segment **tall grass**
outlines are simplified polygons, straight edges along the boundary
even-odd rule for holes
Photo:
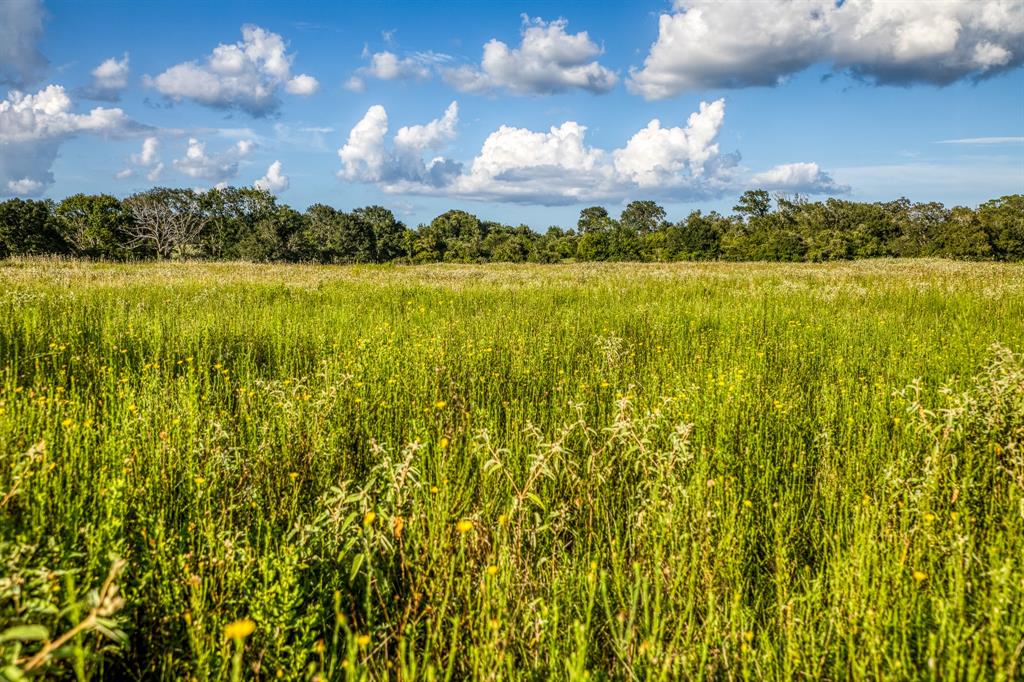
[[[6,674],[163,679],[716,679],[961,678],[1012,679],[1021,675],[1024,633],[1024,360],[1024,266],[927,261],[873,261],[834,265],[675,265],[327,267],[192,264],[106,265],[28,259],[0,264],[0,666]]]

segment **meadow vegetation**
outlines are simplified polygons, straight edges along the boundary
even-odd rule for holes
[[[92,679],[787,679],[1013,679],[1021,677],[1024,615],[1024,265],[930,260],[868,260],[835,264],[644,264],[336,266],[169,262],[127,265],[16,258],[0,263],[0,675]]]

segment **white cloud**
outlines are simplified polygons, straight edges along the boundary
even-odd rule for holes
[[[593,59],[602,53],[602,49],[592,41],[586,31],[570,34],[566,32],[567,21],[563,19],[547,22],[540,19],[530,19],[525,14],[520,46],[513,48],[494,38],[484,45],[482,61],[479,66],[446,67],[441,70],[444,78],[453,87],[465,92],[483,92],[501,90],[517,95],[548,94],[576,89],[599,93],[608,92],[618,81],[617,75]]]
[[[85,89],[83,94],[88,98],[106,101],[118,101],[121,93],[128,85],[129,65],[129,58],[127,52],[120,60],[112,57],[107,59],[97,66],[91,73],[93,80],[89,87]]]
[[[145,171],[147,179],[151,182],[159,181],[165,167],[159,156],[160,140],[153,135],[144,139],[139,153],[130,155],[128,166],[116,173],[117,179],[127,179],[135,176],[137,171]]]
[[[756,174],[752,178],[752,183],[759,188],[769,190],[777,190],[789,192],[808,194],[838,194],[850,192],[850,187],[836,183],[829,174],[821,170],[817,163],[794,163],[778,165],[766,171]]]
[[[681,172],[688,170],[691,177],[698,178],[704,174],[706,164],[719,155],[719,148],[715,140],[724,121],[725,101],[720,99],[710,104],[701,101],[699,112],[691,113],[686,127],[663,128],[658,119],[652,120],[647,126],[632,137],[624,148],[614,152],[614,164],[617,172],[633,181],[640,187],[660,187],[679,179]]]
[[[50,85],[34,94],[11,91],[0,104],[0,194],[13,192],[38,193],[54,181],[51,169],[61,144],[66,140],[79,134],[122,135],[139,131],[144,128],[129,119],[120,108],[95,108],[86,114],[72,113],[72,101],[62,86]]]
[[[458,103],[453,101],[447,108],[443,116],[424,125],[405,126],[399,129],[394,138],[396,149],[417,152],[426,149],[440,149],[449,141],[455,138],[458,119]]]
[[[291,67],[294,56],[286,53],[286,46],[281,36],[257,26],[245,25],[242,29],[243,41],[235,43],[218,45],[202,64],[192,61],[175,65],[147,82],[165,95],[176,100],[187,98],[207,106],[220,109],[238,109],[255,116],[263,116],[276,110],[279,105],[278,93],[283,88],[287,93],[304,96],[312,94],[319,89],[319,82],[311,76],[303,74],[292,77]]]
[[[319,82],[313,77],[306,74],[299,74],[288,81],[285,85],[285,89],[287,93],[303,96],[308,96],[316,93],[319,89]]]
[[[43,22],[45,11],[41,0],[4,0],[0,5],[0,84],[23,86],[36,82],[42,77],[48,65],[48,61],[38,49],[37,45],[43,34]]]
[[[269,167],[265,175],[254,183],[255,188],[269,191],[276,194],[288,189],[289,185],[289,178],[282,173],[282,165],[279,160],[275,160]]]
[[[385,109],[379,105],[371,106],[361,120],[353,127],[345,144],[338,152],[342,167],[338,177],[354,181],[379,183],[386,188],[395,188],[404,185],[439,187],[448,183],[453,175],[461,171],[460,165],[442,157],[436,157],[428,162],[423,162],[422,153],[429,149],[436,150],[455,137],[455,129],[458,119],[458,105],[453,101],[447,108],[443,116],[426,124],[402,127],[395,135],[391,146],[386,145],[389,122]]]
[[[388,119],[386,111],[383,106],[375,105],[370,107],[365,115],[351,130],[347,142],[338,152],[343,165],[341,173],[343,178],[374,182],[381,179],[381,172],[387,159],[384,143],[388,128]]]
[[[908,2],[896,0],[808,0],[797,2],[774,0],[754,4],[709,0],[676,0],[674,13],[660,16],[658,37],[640,69],[633,69],[627,84],[630,90],[650,99],[666,98],[688,90],[772,85],[818,62],[878,84],[908,85],[913,83],[948,84],[964,78],[983,78],[1024,63],[1024,5],[1017,0],[945,0],[941,2]]]
[[[384,80],[402,80],[425,79],[430,77],[430,69],[424,62],[413,57],[400,58],[389,50],[372,54],[369,66],[363,68],[358,71],[364,75]]]
[[[256,144],[249,140],[241,140],[224,152],[216,154],[208,154],[204,143],[195,138],[189,138],[184,157],[174,160],[173,165],[176,170],[190,178],[210,180],[216,183],[224,183],[236,176],[238,172],[239,160],[249,154]]]
[[[343,166],[338,175],[346,180],[373,183],[390,193],[442,195],[470,199],[553,205],[593,201],[612,201],[643,196],[673,201],[685,201],[713,197],[745,187],[737,171],[739,154],[721,154],[717,139],[724,122],[725,101],[702,102],[698,111],[691,114],[683,127],[665,127],[657,119],[631,137],[622,148],[608,151],[587,144],[585,125],[569,120],[544,132],[503,125],[489,135],[476,156],[467,165],[440,155],[424,161],[427,149],[435,153],[456,136],[457,105],[453,102],[443,116],[427,124],[401,128],[388,145],[388,114],[381,105],[372,106],[352,130],[345,145],[338,152]],[[776,187],[811,193],[832,193],[845,191],[814,163],[784,165],[762,175]]]
[[[936,142],[939,144],[967,145],[993,145],[1020,144],[1024,143],[1024,136],[996,136],[994,137],[986,137],[966,138],[943,140]]]
[[[44,186],[43,182],[26,177],[18,180],[11,180],[7,182],[7,191],[9,195],[22,196],[34,196],[40,194]]]
[[[345,83],[343,86],[346,90],[353,92],[364,92],[366,88],[365,80],[357,76],[351,76]]]

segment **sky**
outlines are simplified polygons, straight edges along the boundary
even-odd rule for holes
[[[581,207],[600,203],[615,213],[631,199],[656,199],[676,219],[696,209],[728,211],[746,188],[875,202],[899,198],[971,206],[1024,188],[1024,3],[1019,0],[700,0],[424,2],[113,2],[0,0],[0,196],[58,198],[79,192],[127,195],[156,185],[201,188],[229,185],[263,187],[297,209],[321,202],[343,209],[382,204],[413,226],[451,208],[534,229],[574,224]]]

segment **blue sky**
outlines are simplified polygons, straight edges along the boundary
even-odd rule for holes
[[[615,211],[630,199],[655,198],[677,218],[696,208],[728,210],[741,190],[752,187],[871,201],[907,197],[970,205],[1024,189],[1024,4],[1013,0],[963,0],[927,3],[868,0],[783,2],[499,2],[199,3],[0,1],[0,117],[0,194],[59,198],[78,191],[128,194],[155,184],[205,188],[221,183],[266,186],[298,209],[319,201],[345,209],[379,202],[413,225],[454,206],[509,223],[572,225],[581,206],[602,203]]]

